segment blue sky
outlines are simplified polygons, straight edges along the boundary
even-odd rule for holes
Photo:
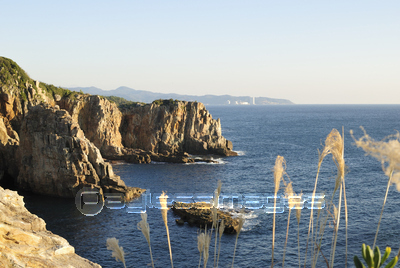
[[[0,48],[0,55],[13,59],[34,79],[64,87],[93,86],[108,90],[123,86],[156,92],[200,95],[211,94],[247,95],[289,99],[299,104],[400,104],[400,1],[236,1],[232,0],[174,1],[91,1],[1,1],[0,22],[2,26]]]

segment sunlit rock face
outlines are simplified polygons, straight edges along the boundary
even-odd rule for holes
[[[79,126],[72,118],[67,111],[46,105],[39,105],[31,108],[28,114],[23,120],[20,131],[20,143],[16,154],[16,158],[19,168],[19,173],[16,182],[18,188],[36,193],[64,197],[75,197],[76,193],[83,187],[97,188],[102,193],[114,192],[126,194],[127,198],[132,198],[135,193],[140,193],[140,190],[126,186],[119,176],[115,175],[110,164],[105,162],[98,148],[86,138],[84,133]]]
[[[195,102],[175,101],[171,102],[165,101],[161,104],[155,104],[133,107],[123,111],[123,120],[121,126],[122,143],[125,147],[142,149],[148,151],[167,155],[186,152],[190,154],[207,154],[230,155],[237,155],[232,150],[231,143],[224,138],[221,133],[221,125],[220,120],[213,119],[202,103]]]
[[[28,267],[32,268],[53,267],[80,267],[84,268],[101,267],[101,266],[79,256],[75,252],[74,248],[65,239],[46,230],[46,224],[44,220],[29,212],[24,206],[23,197],[18,195],[16,191],[6,190],[0,187],[0,267]]]
[[[123,147],[120,131],[120,126],[122,118],[122,114],[115,103],[112,103],[103,97],[87,95],[82,95],[73,100],[69,98],[64,98],[57,102],[61,108],[68,111],[74,121],[79,124],[80,128],[84,131],[86,138],[93,142],[96,147],[100,149],[101,153],[105,155],[110,154],[120,153],[120,148]]]
[[[224,138],[221,133],[221,125],[220,120],[214,120],[202,103],[164,100],[157,103],[133,106],[119,110],[115,104],[100,96],[81,95],[74,99],[63,98],[56,103],[70,113],[74,122],[78,124],[84,132],[86,137],[98,147],[105,158],[112,159],[119,159],[135,163],[147,163],[151,161],[186,162],[191,160],[182,154],[214,154],[227,156],[236,155],[232,150],[232,143]]]

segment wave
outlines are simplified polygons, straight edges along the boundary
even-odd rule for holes
[[[241,232],[251,231],[252,229],[260,224],[261,220],[259,219],[259,215],[260,213],[253,211],[245,210],[243,214],[243,218],[245,219]],[[242,214],[240,211],[234,210],[230,210],[229,213],[233,216],[231,217],[236,218],[238,217]]]
[[[237,156],[242,156],[246,155],[245,151],[233,151],[235,152],[239,155]]]

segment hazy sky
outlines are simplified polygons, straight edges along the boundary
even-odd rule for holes
[[[0,0],[0,55],[13,59],[34,79],[60,86],[93,86],[108,90],[123,86],[156,92],[200,95],[211,94],[247,95],[289,99],[298,104],[362,103],[371,104],[400,104],[400,1],[354,1],[348,0],[288,1],[282,0],[266,1],[205,0],[197,1],[147,0],[107,1],[8,1]]]

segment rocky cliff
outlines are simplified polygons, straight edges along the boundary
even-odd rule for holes
[[[61,108],[67,110],[72,117],[74,122],[78,123],[81,128],[84,132],[86,137],[104,154],[121,154],[120,148],[123,148],[120,130],[120,126],[122,118],[122,114],[115,103],[111,103],[106,99],[100,96],[80,95],[75,99],[67,98],[63,98],[59,101],[57,103]]]
[[[124,146],[130,148],[137,148],[152,152],[166,155],[171,154],[178,154],[186,152],[190,154],[201,154],[236,155],[232,150],[232,144],[223,137],[221,133],[221,125],[220,120],[213,119],[211,115],[202,103],[166,100],[140,106],[138,106],[123,110],[123,120],[121,126],[122,141]]]
[[[59,88],[32,80],[16,63],[0,56],[0,160],[0,183],[15,180],[18,186],[39,193],[68,196],[78,188],[88,183],[105,189],[122,186],[113,179],[105,179],[106,174],[112,174],[112,168],[108,165],[104,172],[104,166],[95,165],[91,159],[86,163],[87,151],[96,152],[90,154],[111,159],[120,159],[136,163],[148,163],[152,161],[183,162],[195,162],[188,154],[214,154],[226,156],[237,155],[232,150],[232,143],[222,136],[220,119],[214,120],[202,103],[167,100],[155,100],[152,104],[126,105],[121,111],[116,104],[100,96],[92,96]],[[63,162],[59,171],[54,170],[53,165]],[[52,184],[49,189],[41,190],[46,184]],[[31,170],[34,167],[39,167],[43,171]],[[85,155],[81,160],[75,155]],[[56,111],[50,107],[61,107]],[[95,173],[90,169],[94,167]]]
[[[44,220],[29,212],[24,206],[23,197],[19,196],[16,192],[4,189],[0,187],[0,267],[28,267],[32,268],[53,267],[80,267],[85,268],[102,267],[75,254],[75,250],[65,239],[46,230],[46,224]]]
[[[221,125],[220,120],[214,120],[202,103],[166,100],[154,102],[150,104],[131,105],[120,110],[115,104],[100,96],[83,95],[74,100],[64,98],[57,102],[62,109],[66,109],[80,126],[87,136],[100,150],[103,156],[110,159],[121,159],[137,163],[147,163],[151,161],[184,162],[190,162],[186,154],[213,154],[227,156],[237,155],[232,150],[232,143],[224,138],[221,133]]]
[[[116,105],[101,97],[81,94],[32,80],[16,63],[9,59],[0,56],[0,184],[17,186],[21,189],[40,194],[64,197],[73,197],[83,186],[99,189],[100,193],[116,192],[124,194],[128,200],[142,193],[142,189],[127,187],[123,181],[113,173],[112,166],[104,161],[103,155],[113,159],[125,159],[131,162],[140,163],[153,161],[189,162],[188,154],[207,154],[234,155],[231,143],[222,137],[220,120],[214,120],[201,103],[191,102],[163,101],[137,107],[127,107],[121,112]],[[26,211],[21,196],[0,187],[0,267],[100,267],[74,254],[74,249],[64,239],[46,231],[44,221]]]
[[[99,129],[96,124],[102,124],[118,117],[119,110],[115,107],[115,114],[110,110],[106,110],[98,116],[102,119],[96,120],[96,114],[89,115],[93,112],[90,107],[102,107],[99,97],[91,96],[85,96],[87,98],[93,100],[96,105],[84,105],[93,102],[81,100],[84,96],[78,93],[34,81],[12,60],[0,57],[0,184],[5,185],[14,185],[22,189],[42,194],[65,197],[73,197],[79,189],[86,186],[98,189],[102,192],[115,192],[124,193],[126,198],[130,199],[139,194],[141,189],[127,187],[119,177],[114,175],[110,164],[105,163],[99,150],[85,135],[87,133],[100,148],[109,145],[114,145],[120,149],[121,143],[118,139],[119,132],[108,134],[113,128],[108,125],[104,126],[102,133],[93,133],[92,129]],[[75,110],[70,110],[72,117],[67,110],[62,110],[55,104],[64,100],[69,100],[77,103]],[[85,126],[85,130],[80,129],[80,125]],[[89,114],[84,118],[82,114]],[[118,124],[115,129],[119,128]]]
[[[114,173],[110,164],[105,163],[98,148],[86,138],[84,133],[72,118],[67,111],[48,105],[38,105],[31,108],[22,123],[20,131],[20,142],[16,154],[16,161],[19,168],[19,173],[16,182],[18,188],[36,193],[64,197],[75,197],[76,193],[83,187],[97,188],[102,192],[113,192],[124,193],[129,200],[141,192],[140,189],[129,187]]]

